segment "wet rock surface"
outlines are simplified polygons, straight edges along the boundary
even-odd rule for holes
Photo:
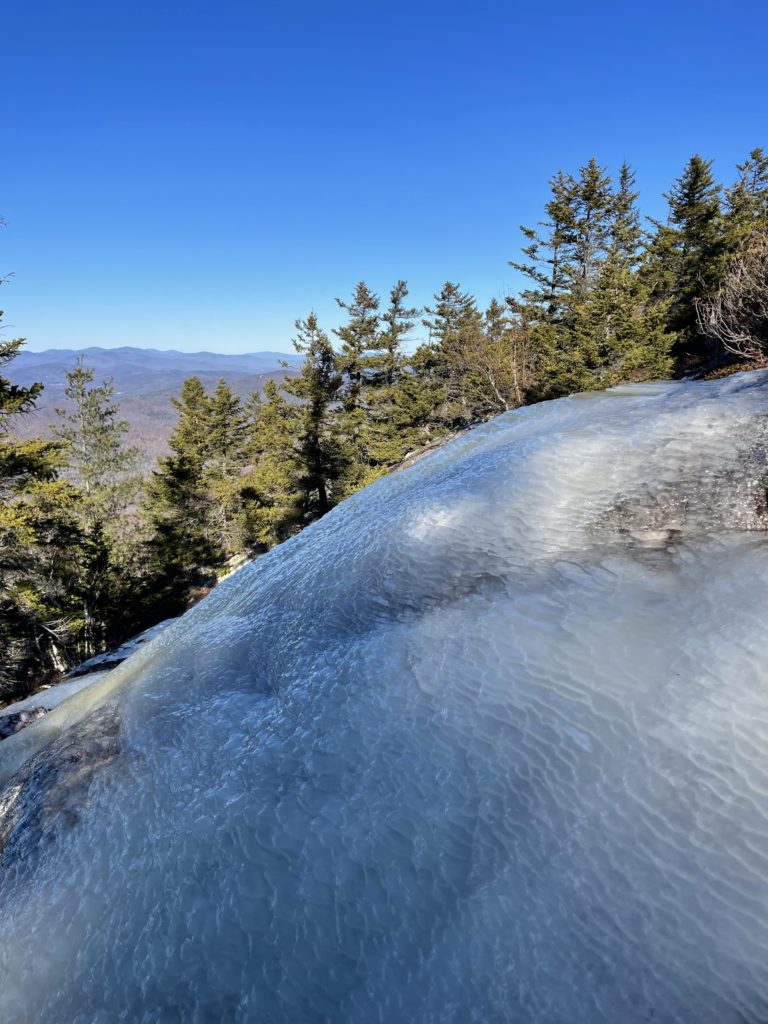
[[[19,732],[44,716],[49,710],[42,706],[37,706],[29,709],[7,714],[0,717],[0,740],[4,739]]]
[[[66,733],[29,761],[0,792],[0,869],[8,869],[16,859],[26,859],[28,866],[43,845],[55,843],[60,830],[74,827],[83,811],[88,807],[90,784],[95,773],[113,760],[120,751],[120,730],[119,717],[115,708],[108,705],[97,709],[81,723],[76,733]]]

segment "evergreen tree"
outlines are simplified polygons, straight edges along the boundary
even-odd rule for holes
[[[120,514],[134,495],[138,481],[130,476],[137,466],[140,451],[136,446],[125,446],[124,438],[129,428],[127,421],[118,419],[119,405],[114,399],[114,386],[111,378],[95,386],[93,370],[85,367],[84,360],[80,355],[74,369],[66,373],[67,383],[63,392],[70,403],[70,409],[56,408],[59,423],[52,428],[53,434],[62,444],[72,482],[84,495],[84,505],[90,521],[104,524]]]
[[[442,427],[457,427],[473,422],[474,414],[462,375],[467,351],[475,346],[482,329],[482,315],[477,308],[475,297],[461,291],[458,284],[446,282],[441,291],[435,294],[435,305],[424,310],[427,315],[422,324],[429,329],[429,341],[418,349],[413,360],[414,369],[423,376],[434,397],[434,418]]]
[[[208,498],[201,491],[198,467],[187,455],[173,454],[158,460],[158,469],[153,472],[147,482],[143,512],[146,535],[143,539],[141,559],[143,576],[133,609],[141,612],[134,619],[134,629],[142,629],[164,618],[181,613],[187,605],[191,589],[213,583],[216,569],[224,562],[224,552],[207,531]]]
[[[667,377],[671,368],[670,350],[674,339],[666,330],[667,311],[663,305],[650,303],[647,291],[637,273],[633,272],[630,258],[616,247],[603,264],[596,284],[584,301],[575,307],[574,334],[575,342],[571,386],[573,391],[610,387],[623,381],[657,379]]]
[[[343,378],[341,397],[343,412],[342,430],[348,441],[350,456],[346,462],[343,484],[344,493],[351,493],[370,480],[371,463],[366,402],[369,379],[376,371],[376,364],[379,357],[379,298],[361,281],[356,287],[349,304],[337,298],[338,305],[347,312],[348,320],[343,326],[333,330],[342,343],[337,359],[337,367]]]
[[[637,205],[638,193],[635,188],[636,174],[625,161],[620,167],[618,186],[613,196],[610,226],[610,251],[625,261],[633,269],[639,260],[643,237],[640,214]]]
[[[606,254],[609,247],[612,227],[615,222],[616,200],[612,193],[611,179],[604,170],[593,156],[586,165],[582,167],[572,195],[573,212],[572,217],[572,254],[568,264],[570,281],[569,304],[584,300],[597,280],[601,260]]]
[[[6,430],[8,418],[32,409],[43,387],[42,383],[34,383],[28,387],[15,384],[0,374],[0,429]],[[11,340],[0,339],[0,370],[8,365],[19,352],[26,339],[18,338]],[[4,314],[0,309],[0,322]]]
[[[526,262],[510,261],[510,265],[528,278],[530,285],[521,292],[520,301],[527,309],[530,320],[536,324],[557,324],[564,318],[564,305],[575,271],[572,261],[572,254],[575,235],[577,181],[561,170],[550,180],[551,198],[545,206],[546,219],[540,222],[536,228],[520,227],[527,244],[522,249]]]
[[[315,313],[310,313],[306,320],[296,320],[295,350],[305,356],[299,377],[285,379],[283,389],[302,403],[296,419],[296,455],[298,464],[301,468],[299,483],[301,489],[304,514],[313,518],[324,515],[338,500],[337,484],[349,459],[340,435],[334,412],[342,388],[342,377],[337,368],[337,360],[329,338],[320,328]]]
[[[205,421],[206,438],[201,448],[205,453],[209,464],[213,463],[216,473],[225,477],[242,466],[246,441],[247,424],[241,400],[231,389],[224,380],[220,379],[212,396],[205,399],[207,410]]]
[[[143,542],[144,582],[144,603],[158,617],[177,613],[184,608],[190,588],[206,583],[226,559],[226,552],[213,527],[214,501],[204,478],[205,464],[210,452],[211,401],[198,377],[191,377],[184,382],[179,399],[171,399],[179,415],[169,440],[171,455],[158,459],[158,467],[146,482],[143,515],[147,535]]]
[[[725,269],[725,239],[720,197],[720,186],[716,183],[711,170],[712,163],[695,154],[688,163],[681,176],[665,196],[669,205],[668,224],[654,222],[656,230],[647,250],[642,274],[652,299],[668,304],[668,331],[676,335],[674,354],[677,368],[681,370],[701,365],[712,355],[712,348],[698,330],[696,306],[708,295],[717,290]]]
[[[602,238],[602,245],[609,244],[607,255],[599,262],[597,276],[592,287],[573,307],[573,342],[567,364],[560,366],[561,393],[613,386],[623,380],[644,380],[667,376],[671,368],[670,349],[674,339],[666,328],[668,301],[652,302],[648,291],[637,272],[641,233],[634,174],[625,162],[620,169],[618,186],[610,201],[609,232]]]
[[[218,383],[213,395],[207,399],[207,436],[204,448],[206,457],[200,485],[210,498],[208,533],[216,538],[226,555],[230,557],[242,551],[247,543],[241,528],[242,518],[241,476],[247,464],[247,423],[241,400],[222,379]]]
[[[379,355],[373,358],[366,396],[366,408],[368,419],[368,450],[373,474],[380,475],[386,468],[400,463],[407,452],[418,446],[419,439],[433,405],[432,396],[426,393],[408,370],[403,344],[415,324],[421,310],[407,305],[408,289],[406,281],[400,280],[391,288],[389,305],[380,317],[382,326],[378,346]]]
[[[121,605],[131,586],[130,551],[135,524],[125,517],[126,508],[136,497],[140,483],[133,471],[137,464],[140,449],[123,444],[129,423],[118,418],[119,406],[114,400],[114,389],[111,379],[95,386],[93,369],[86,368],[81,356],[74,369],[66,374],[65,397],[71,402],[69,409],[56,408],[60,423],[53,427],[54,436],[60,441],[66,462],[66,472],[78,493],[77,514],[82,533],[77,590],[80,595],[82,627],[77,639],[78,654],[84,658],[100,653],[114,636],[114,624],[118,630]]]
[[[302,501],[302,486],[308,486],[302,479],[302,467],[297,449],[301,409],[284,398],[274,380],[266,380],[263,397],[255,395],[251,403],[249,458],[250,467],[241,481],[243,528],[248,545],[267,549],[278,543],[300,528],[305,510]]]
[[[365,382],[366,372],[370,365],[369,354],[377,349],[379,333],[379,298],[362,281],[357,284],[349,304],[337,298],[336,303],[349,314],[346,324],[333,331],[341,341],[341,348],[338,358],[338,368],[344,377],[343,400],[345,411],[349,414],[354,413],[360,406],[360,394]]]
[[[594,158],[581,170],[579,180],[561,170],[550,181],[551,197],[545,207],[546,219],[540,223],[543,233],[527,227],[521,229],[528,243],[522,250],[527,262],[511,262],[511,266],[524,274],[531,284],[521,292],[517,308],[526,326],[526,344],[531,354],[531,364],[535,369],[535,379],[530,380],[526,395],[529,400],[536,401],[565,395],[577,386],[582,374],[574,371],[578,358],[573,330],[573,311],[575,303],[584,299],[593,282],[596,264],[610,231],[610,183]]]
[[[389,387],[393,387],[399,382],[404,370],[403,343],[413,328],[420,311],[417,307],[407,307],[406,302],[409,293],[406,280],[398,280],[390,292],[390,304],[381,316],[382,328],[379,347],[383,352],[378,368],[384,384]]]
[[[64,461],[59,443],[41,438],[21,440],[12,433],[13,417],[32,409],[43,385],[37,383],[27,387],[15,385],[0,372],[0,699],[18,695],[40,675],[65,669],[69,663],[71,644],[79,629],[76,610],[77,598],[71,595],[78,571],[78,557],[82,538],[76,514],[77,497],[71,486],[57,478]],[[7,366],[20,350],[24,339],[0,340],[0,371]]]
[[[184,380],[179,397],[171,400],[178,413],[178,419],[169,441],[170,446],[177,455],[182,455],[192,463],[198,465],[201,469],[207,458],[211,423],[211,402],[200,379],[196,375]]]
[[[727,246],[730,253],[738,252],[746,246],[755,235],[768,232],[768,156],[760,146],[752,150],[745,162],[737,165],[739,176],[736,182],[725,192],[725,213],[724,217]]]

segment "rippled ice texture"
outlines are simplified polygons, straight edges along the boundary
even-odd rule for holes
[[[5,847],[0,882],[0,1019],[4,1022],[264,1022],[609,1024],[755,1024],[768,1020],[768,542],[764,531],[768,374],[760,371],[719,382],[637,386],[546,404],[499,417],[406,470],[382,480],[230,580],[111,677],[120,684],[73,698],[36,727],[49,744],[8,783],[7,777],[29,749],[3,743]]]

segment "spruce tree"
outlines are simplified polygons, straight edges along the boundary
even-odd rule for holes
[[[720,197],[720,187],[712,175],[712,163],[695,154],[689,161],[681,176],[665,196],[669,204],[668,224],[655,223],[655,233],[647,249],[643,269],[643,278],[653,300],[668,304],[668,331],[677,335],[673,353],[678,371],[704,365],[713,354],[711,346],[698,330],[696,307],[698,303],[717,290],[725,271],[725,236]]]
[[[234,393],[223,379],[218,382],[214,394],[207,399],[207,434],[205,446],[205,462],[201,477],[202,490],[210,497],[210,520],[208,524],[208,532],[217,538],[219,544],[228,557],[241,553],[246,543],[241,527],[241,476],[247,464],[247,422],[240,397]]]
[[[146,483],[143,516],[147,535],[143,543],[145,568],[144,601],[149,615],[156,617],[178,613],[185,605],[190,589],[211,580],[217,568],[223,565],[227,553],[214,527],[214,499],[206,485],[204,473],[210,450],[211,401],[198,377],[191,377],[184,382],[180,396],[171,400],[180,415],[169,439],[170,455],[161,458]]]
[[[210,567],[223,563],[224,552],[211,527],[212,499],[205,486],[204,471],[209,452],[211,425],[211,402],[199,378],[194,376],[184,381],[179,397],[171,400],[178,413],[178,419],[169,439],[171,455],[158,459],[158,468],[151,474],[146,487],[145,516],[154,535],[150,545],[155,568],[168,559],[171,573],[178,565],[182,588],[203,566]]]
[[[385,385],[392,387],[398,383],[404,370],[403,344],[415,325],[420,310],[415,307],[410,307],[405,303],[409,293],[406,280],[398,280],[391,290],[389,307],[380,315],[382,326],[379,347],[384,353],[379,364],[379,372]]]
[[[241,482],[243,528],[248,546],[265,550],[280,542],[301,527],[305,510],[302,501],[302,466],[297,448],[301,410],[299,406],[286,400],[275,381],[270,379],[264,385],[263,396],[255,395],[249,405],[250,417],[248,457],[249,467]]]
[[[372,480],[376,474],[375,459],[371,450],[369,403],[371,389],[381,382],[383,362],[386,356],[386,350],[381,344],[379,298],[363,281],[356,286],[349,304],[337,298],[338,305],[347,312],[348,318],[345,324],[333,331],[342,342],[337,358],[337,367],[343,378],[341,394],[342,407],[341,428],[348,444],[348,453],[341,485],[345,494],[351,493]]]
[[[347,303],[337,297],[336,301],[340,308],[347,312],[347,322],[341,327],[334,330],[341,343],[341,347],[338,357],[338,368],[344,377],[343,400],[345,411],[349,414],[355,413],[360,404],[360,394],[365,382],[366,371],[370,364],[370,353],[377,348],[379,329],[379,299],[362,280],[355,287],[351,301]]]
[[[282,388],[301,402],[296,420],[296,460],[300,468],[299,486],[301,490],[304,515],[313,518],[324,515],[339,499],[338,483],[350,458],[340,434],[337,409],[343,378],[337,367],[337,359],[328,336],[319,326],[316,314],[310,313],[306,319],[296,321],[296,336],[293,342],[295,349],[305,357],[298,377],[286,379]],[[364,387],[365,380],[361,379],[360,388]]]
[[[210,399],[199,377],[193,376],[184,381],[179,397],[171,400],[178,413],[178,419],[169,441],[170,446],[177,455],[182,455],[192,463],[202,466],[207,458],[211,423]]]
[[[732,254],[744,249],[755,235],[768,232],[768,156],[760,146],[751,151],[747,160],[737,166],[739,176],[736,182],[725,191],[725,206],[724,223],[728,252]]]
[[[601,261],[608,251],[616,203],[612,191],[611,180],[605,168],[601,168],[593,156],[586,165],[581,168],[572,196],[573,214],[571,253],[569,263],[569,304],[584,300],[597,280]],[[629,196],[624,196],[625,203]]]
[[[674,338],[666,329],[667,310],[662,304],[652,303],[639,275],[633,271],[630,258],[616,247],[604,262],[594,287],[585,300],[574,308],[575,358],[571,368],[571,390],[601,389],[626,381],[638,381],[668,377],[671,368],[670,351]]]
[[[601,246],[609,248],[597,265],[597,275],[591,288],[574,303],[572,314],[573,343],[568,364],[561,367],[562,392],[609,387],[623,380],[644,380],[667,376],[671,368],[669,352],[674,339],[666,327],[668,301],[652,302],[648,290],[636,270],[640,254],[641,232],[634,173],[625,162],[620,169],[618,185],[609,203],[609,218]]]
[[[635,188],[636,174],[626,162],[620,166],[618,185],[612,200],[610,224],[610,251],[626,261],[633,269],[639,260],[643,237],[640,214],[637,206],[638,192]]]
[[[220,379],[212,396],[206,399],[207,412],[205,419],[206,438],[203,447],[208,463],[214,465],[217,473],[225,477],[242,466],[246,441],[247,424],[240,397],[234,393],[225,380]]]
[[[0,701],[24,693],[27,687],[49,673],[66,669],[70,663],[72,646],[79,631],[77,582],[82,536],[76,512],[77,496],[72,487],[57,476],[64,462],[60,443],[38,437],[22,440],[13,434],[14,418],[32,409],[43,385],[38,383],[25,387],[13,384],[1,371],[17,356],[24,339],[0,340]]]
[[[68,372],[64,393],[71,406],[55,409],[60,421],[51,430],[61,444],[66,463],[66,474],[78,492],[77,513],[84,539],[79,559],[78,588],[81,596],[82,629],[78,639],[79,654],[85,659],[101,652],[120,630],[121,604],[131,589],[133,541],[136,525],[135,518],[126,516],[126,509],[136,497],[141,482],[135,472],[140,450],[123,442],[130,425],[118,417],[119,405],[115,400],[112,380],[94,385],[94,371],[86,367],[81,356],[74,369]]]
[[[434,396],[434,418],[442,427],[451,428],[469,425],[475,418],[463,377],[467,351],[476,345],[478,336],[482,331],[482,317],[473,295],[461,291],[459,284],[446,282],[440,292],[435,294],[435,304],[425,309],[426,317],[422,324],[429,329],[429,340],[416,351],[413,361],[414,368],[424,377]]]
[[[545,206],[545,218],[536,228],[520,228],[528,244],[523,246],[524,263],[512,261],[510,265],[524,275],[530,283],[521,292],[517,307],[526,327],[535,373],[526,393],[529,400],[536,401],[568,393],[574,382],[570,368],[574,358],[574,341],[571,323],[575,283],[585,280],[584,258],[590,259],[591,249],[585,246],[583,236],[581,245],[582,267],[578,261],[579,220],[584,220],[587,208],[581,196],[581,182],[561,170],[550,181],[551,197]]]
[[[559,323],[564,317],[564,303],[569,291],[575,270],[572,260],[575,234],[577,182],[572,177],[561,170],[550,180],[551,198],[545,206],[546,219],[540,222],[536,228],[520,227],[527,244],[523,248],[524,262],[511,261],[509,265],[526,276],[531,284],[521,292],[520,301],[527,309],[530,319],[537,323]]]
[[[381,316],[381,328],[376,355],[372,358],[366,396],[366,409],[368,420],[368,449],[373,475],[378,475],[386,469],[400,462],[407,452],[418,446],[418,442],[433,404],[431,396],[419,391],[419,383],[408,369],[403,345],[415,325],[420,309],[407,305],[408,289],[406,281],[398,280],[390,291],[389,304]]]
[[[112,379],[94,385],[94,371],[86,367],[81,355],[74,369],[66,373],[67,382],[63,393],[70,403],[69,408],[55,408],[59,422],[53,426],[52,433],[62,444],[72,482],[83,494],[89,519],[104,524],[120,514],[135,494],[137,482],[131,475],[137,466],[140,450],[135,446],[127,446],[124,441],[130,426],[127,421],[118,419],[119,405],[114,399],[114,387]]]

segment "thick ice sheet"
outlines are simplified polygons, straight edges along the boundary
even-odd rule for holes
[[[495,1024],[759,1024],[768,1020],[768,684],[766,665],[768,565],[765,506],[768,374],[760,372],[711,383],[636,386],[542,405],[501,417],[349,500],[319,523],[236,575],[122,667],[42,720],[35,748],[1,744],[0,1020],[57,1024],[189,1022]]]

